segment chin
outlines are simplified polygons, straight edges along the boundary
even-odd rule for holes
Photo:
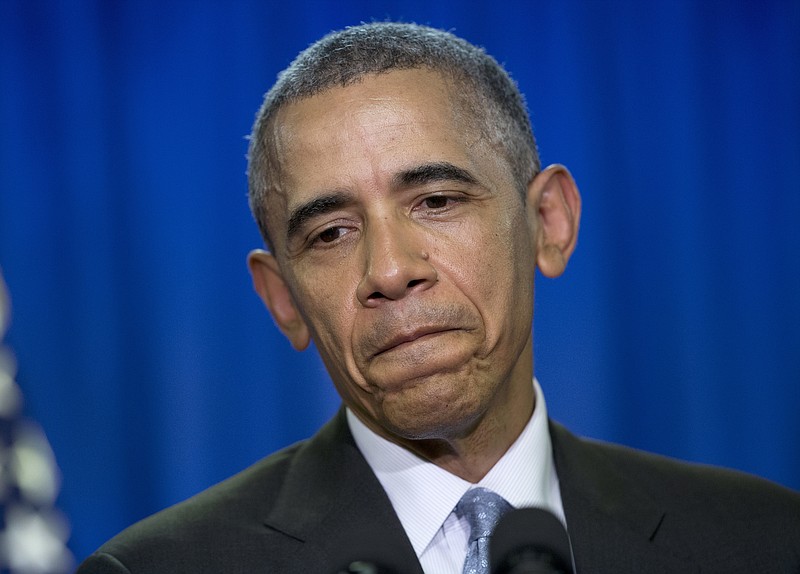
[[[467,434],[477,423],[486,409],[486,401],[482,401],[472,393],[464,393],[462,388],[459,392],[437,393],[402,393],[403,396],[387,397],[382,404],[382,419],[379,423],[391,433],[405,440],[430,440],[441,439],[446,440]]]

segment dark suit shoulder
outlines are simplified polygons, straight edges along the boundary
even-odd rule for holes
[[[686,462],[617,445],[576,437],[559,425],[551,424],[551,433],[563,502],[577,561],[584,566],[606,562],[616,569],[588,569],[597,572],[626,572],[619,560],[632,557],[629,571],[657,571],[750,572],[800,572],[800,493],[761,478],[733,470]],[[663,560],[665,567],[641,570],[641,563],[653,564]]]
[[[347,426],[344,409],[310,439],[273,454],[231,478],[185,501],[152,516],[128,528],[105,544],[81,566],[77,574],[152,574],[156,573],[227,574],[261,572],[287,574],[327,573],[356,559],[376,559],[398,572],[422,574],[414,550],[378,480],[356,446]]]
[[[263,564],[265,548],[271,548],[268,538],[270,533],[263,523],[279,496],[286,477],[298,452],[302,451],[306,443],[301,442],[273,454],[224,481],[184,501],[157,513],[129,527],[103,545],[81,565],[77,574],[145,572],[244,572]],[[231,556],[240,557],[242,563],[232,563]],[[228,552],[220,552],[219,548],[227,548]]]
[[[584,439],[586,444],[594,449],[629,479],[651,491],[660,498],[671,500],[674,508],[696,509],[700,507],[705,508],[711,517],[717,514],[732,518],[738,514],[750,522],[757,515],[763,515],[775,521],[797,529],[800,537],[800,493],[763,478],[735,470],[703,464],[688,462],[619,445]]]

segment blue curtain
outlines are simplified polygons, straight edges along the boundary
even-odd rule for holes
[[[13,298],[14,317],[8,341],[18,357],[18,382],[26,396],[26,414],[43,424],[64,476],[59,504],[72,523],[72,548],[79,559],[127,524],[213,484],[285,444],[309,435],[337,409],[338,400],[314,351],[296,354],[279,334],[251,288],[244,256],[261,242],[246,206],[245,138],[262,95],[296,52],[331,29],[375,19],[402,19],[447,28],[483,46],[507,66],[526,94],[544,161],[569,165],[585,196],[579,249],[562,279],[537,281],[536,368],[552,415],[580,433],[692,460],[739,468],[800,489],[800,2],[787,1],[519,2],[344,1],[340,2],[139,2],[8,0],[0,2],[0,263]]]

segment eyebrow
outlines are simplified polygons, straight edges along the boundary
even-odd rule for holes
[[[471,184],[478,184],[477,179],[470,172],[465,169],[448,162],[434,162],[416,166],[410,169],[402,171],[395,175],[393,179],[395,187],[401,188],[405,188],[437,182],[450,181]]]
[[[311,219],[317,216],[337,210],[352,202],[351,196],[342,192],[336,192],[318,197],[300,205],[291,211],[288,221],[287,230],[287,235],[289,239],[298,234],[302,227]]]

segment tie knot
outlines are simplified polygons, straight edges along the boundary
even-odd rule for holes
[[[460,500],[456,507],[456,515],[465,517],[470,525],[470,542],[490,536],[502,516],[513,508],[505,499],[496,493],[485,488],[480,487],[469,490]]]

